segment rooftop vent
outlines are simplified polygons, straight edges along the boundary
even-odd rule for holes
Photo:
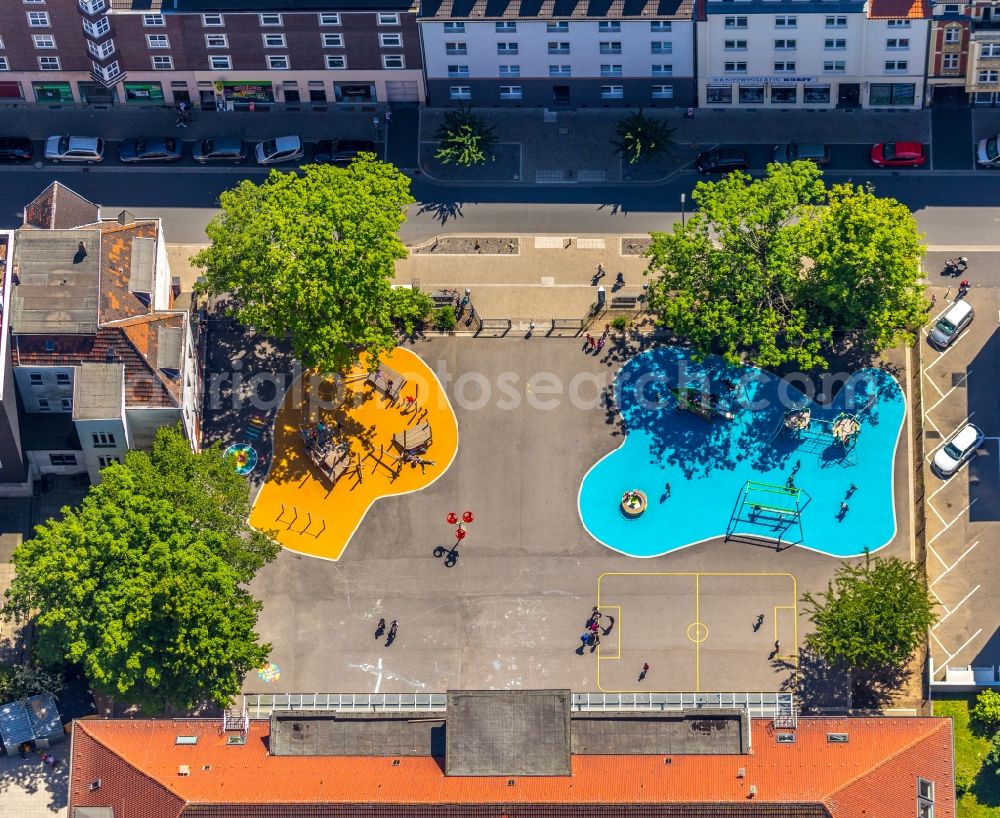
[[[394,759],[392,762],[392,767],[396,767],[400,766],[401,763],[399,759]]]
[[[512,787],[515,786],[515,780],[513,779],[508,779],[507,784],[508,787]]]
[[[746,774],[746,770],[744,767],[740,767],[738,770],[737,774],[737,778],[741,778],[739,779],[745,778]]]
[[[776,737],[777,743],[781,743],[790,744],[795,742],[795,734],[789,733],[779,733]]]
[[[118,215],[117,222],[123,226],[132,224],[135,222],[135,218],[134,214],[127,210],[122,210]]]
[[[210,771],[211,769],[211,765],[207,764],[206,764],[202,766],[202,771]]]
[[[178,770],[178,775],[182,777],[186,777],[190,775],[190,769],[189,765],[183,764],[185,765],[179,765]]]
[[[827,736],[828,743],[847,743],[849,739],[848,733],[828,733]]]
[[[188,735],[177,735],[175,742],[176,745],[193,745],[197,744],[198,740],[198,736]]]
[[[672,764],[672,758],[668,757],[667,756],[664,760],[664,765],[668,765]]]
[[[99,778],[91,781],[88,786],[89,791],[95,791],[101,788],[102,784],[102,780]]]
[[[757,789],[756,785],[750,785],[747,798],[751,799],[755,797],[757,793]]]

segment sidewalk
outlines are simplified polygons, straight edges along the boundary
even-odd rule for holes
[[[59,760],[58,766],[53,769],[47,766],[33,753],[24,761],[16,755],[0,757],[0,814],[5,818],[67,818],[69,755],[70,744],[68,740],[50,748],[49,752]]]

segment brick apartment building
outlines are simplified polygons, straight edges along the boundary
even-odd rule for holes
[[[423,100],[422,61],[414,7],[405,0],[89,0],[4,0],[0,5],[0,102],[119,105],[171,105],[184,101],[207,110],[283,105],[293,108],[367,107],[386,102]]]
[[[933,102],[967,103],[994,106],[1000,103],[1000,8],[987,0],[978,0],[968,3],[934,2],[928,61],[928,85]]]

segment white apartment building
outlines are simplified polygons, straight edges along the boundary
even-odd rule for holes
[[[440,106],[581,108],[586,107],[664,107],[694,104],[694,43],[693,0],[615,0],[602,4],[555,0],[533,3],[439,0],[424,0],[418,20],[422,38],[429,105]]]
[[[703,108],[879,108],[912,109],[923,106],[930,5],[922,0],[864,0],[855,3],[838,0],[776,0],[705,0],[703,18],[698,21],[698,101]]]

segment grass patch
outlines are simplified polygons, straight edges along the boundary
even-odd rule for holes
[[[982,769],[983,759],[990,748],[990,740],[970,722],[970,711],[975,703],[974,695],[959,695],[936,699],[933,705],[933,715],[952,718],[954,726],[956,781],[958,796],[958,818],[1000,818],[1000,777],[992,769]]]

